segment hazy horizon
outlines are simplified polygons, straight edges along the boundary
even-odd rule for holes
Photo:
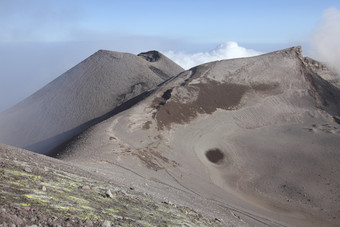
[[[0,22],[2,29],[0,36],[0,73],[1,77],[0,92],[0,111],[7,109],[36,91],[98,50],[103,49],[137,54],[144,51],[157,50],[163,53],[185,68],[208,61],[245,56],[251,56],[301,44],[305,56],[309,56],[321,61],[325,61],[336,67],[336,62],[340,54],[340,45],[338,39],[340,32],[340,3],[332,1],[313,2],[307,1],[290,1],[270,3],[266,1],[244,1],[234,2],[216,1],[212,2],[196,1],[173,1],[169,2],[147,1],[130,1],[120,2],[104,1],[100,4],[89,1],[70,1],[47,2],[40,0],[27,1],[19,0],[0,2],[1,18]]]

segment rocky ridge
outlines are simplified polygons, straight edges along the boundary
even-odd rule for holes
[[[0,210],[0,226],[87,226],[143,226],[154,225],[159,226],[163,225],[184,226],[220,226],[220,221],[213,218],[207,218],[188,207],[177,206],[169,201],[155,201],[146,193],[141,193],[130,187],[125,189],[92,173],[84,171],[70,164],[27,151],[4,145],[0,145],[0,187],[1,191]]]

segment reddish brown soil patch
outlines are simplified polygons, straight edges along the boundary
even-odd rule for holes
[[[169,127],[171,123],[177,123],[181,124],[189,122],[199,114],[210,114],[216,111],[218,108],[228,110],[237,109],[244,94],[250,90],[254,90],[269,95],[279,93],[279,84],[256,84],[249,86],[239,84],[225,83],[221,83],[209,79],[207,83],[194,84],[190,85],[184,82],[181,86],[186,88],[188,92],[194,95],[199,90],[197,98],[193,101],[185,103],[181,102],[184,98],[172,91],[177,89],[176,88],[172,88],[165,91],[162,97],[154,99],[152,106],[158,110],[153,117],[156,119],[158,128],[162,129],[165,127]],[[193,76],[197,74],[197,72],[193,72]]]
[[[153,123],[150,121],[148,121],[144,123],[142,128],[145,130],[150,129],[150,125]]]
[[[158,151],[151,149],[147,150],[138,150],[132,154],[139,158],[145,165],[147,168],[152,169],[155,171],[157,171],[163,169],[164,169],[164,165],[171,165],[172,167],[176,167],[180,165],[176,162],[172,160],[170,160],[166,157],[164,156]]]
[[[168,126],[172,123],[182,123],[189,122],[192,118],[196,117],[198,113],[202,114],[205,113],[210,114],[214,112],[217,108],[226,109],[226,110],[235,108],[239,104],[242,97],[246,91],[251,88],[244,85],[232,84],[221,84],[215,81],[210,81],[206,84],[202,84],[192,85],[188,86],[188,90],[195,89],[199,89],[199,94],[197,98],[194,102],[183,104],[185,103],[176,102],[171,99],[165,99],[163,96],[163,100],[159,100],[159,105],[155,107],[159,109],[155,116],[159,128],[163,128],[164,126]],[[181,97],[176,97],[177,101],[181,99]],[[166,94],[167,98],[171,95]],[[169,90],[165,91],[169,93]]]

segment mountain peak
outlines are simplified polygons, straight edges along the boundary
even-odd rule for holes
[[[133,54],[104,50],[99,50],[93,54],[17,105],[0,115],[0,142],[24,148],[45,154],[64,141],[79,133],[100,120],[120,110],[126,108],[128,100],[133,100],[128,103],[135,103],[139,96],[155,88],[160,84],[171,77],[175,76],[183,70],[180,66],[155,51],[144,53],[143,56],[149,61],[145,61]],[[38,130],[35,125],[41,125]],[[125,106],[119,109],[120,105]],[[36,128],[36,131],[32,130],[32,128]]]
[[[106,54],[119,53],[117,52],[108,50],[100,49],[98,51],[94,53],[94,55],[97,54]]]
[[[159,60],[162,56],[162,54],[160,52],[153,50],[152,51],[144,52],[141,53],[137,55],[137,56],[141,57],[150,62],[155,62]]]
[[[303,58],[303,54],[302,47],[300,46],[295,46],[288,48],[272,52],[266,54],[264,55],[280,54],[278,55],[288,56],[286,55],[292,56],[296,56],[302,60]]]
[[[292,47],[285,50],[290,50],[291,53],[295,53],[300,59],[303,59],[303,54],[302,47],[300,46],[296,46]]]

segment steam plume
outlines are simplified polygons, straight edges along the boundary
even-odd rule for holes
[[[204,63],[218,60],[234,58],[254,56],[262,53],[251,49],[247,49],[243,47],[238,45],[238,43],[234,42],[228,42],[219,45],[214,49],[210,51],[206,52],[201,52],[192,54],[188,54],[181,52],[177,52],[171,51],[164,53],[171,59],[184,68],[188,69],[194,66]]]
[[[340,74],[340,10],[333,7],[324,11],[322,20],[318,26],[315,29],[312,34],[311,41],[311,45],[312,53],[313,57],[325,62],[339,74]]]

